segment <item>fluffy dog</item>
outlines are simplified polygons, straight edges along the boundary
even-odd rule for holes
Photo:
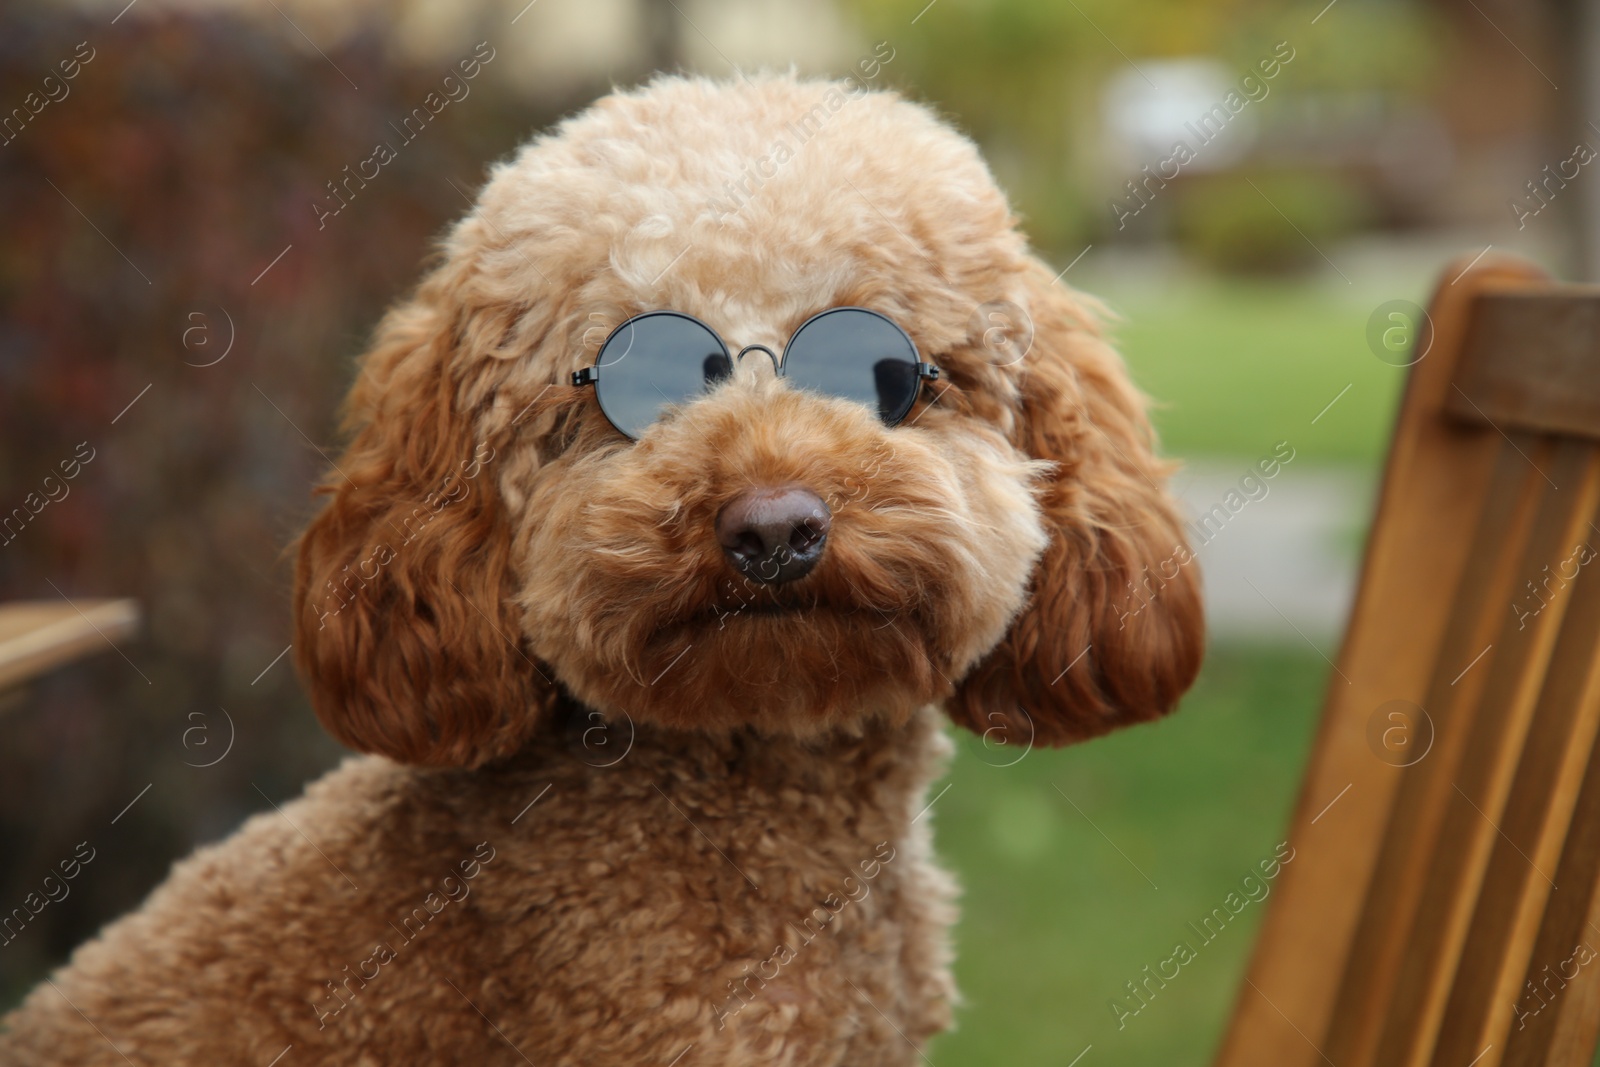
[[[951,1019],[953,883],[931,860],[927,791],[951,749],[940,718],[1015,744],[1069,744],[1167,712],[1198,671],[1203,630],[1195,576],[1139,395],[1101,333],[1096,305],[1065,287],[1032,255],[975,147],[918,105],[855,86],[774,77],[728,83],[672,78],[607,98],[500,166],[413,296],[383,320],[347,403],[350,444],[323,489],[331,498],[298,543],[295,654],[321,721],[360,756],[180,865],[139,911],[110,926],[11,1014],[0,1048],[4,1064],[181,1064],[908,1065]],[[750,358],[629,440],[574,380],[612,328],[653,308],[691,313],[733,344],[781,351],[794,328],[821,310],[866,307],[898,323],[941,376],[918,381],[915,406],[894,426],[865,404],[793,386],[766,357]],[[794,534],[783,551],[808,557],[778,582],[742,566],[724,528],[735,505]],[[990,337],[986,308],[1000,302],[1032,321],[1032,346]]]

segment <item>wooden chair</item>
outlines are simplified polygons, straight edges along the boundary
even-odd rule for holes
[[[1600,286],[1560,285],[1527,261],[1502,257],[1454,265],[1442,276],[1417,344],[1427,348],[1410,372],[1354,608],[1288,838],[1297,853],[1278,878],[1216,1067],[1475,1067],[1591,1064],[1600,1026],[1600,513]]]

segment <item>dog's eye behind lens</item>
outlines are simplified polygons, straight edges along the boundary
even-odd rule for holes
[[[609,337],[598,356],[597,398],[606,417],[620,430],[636,440],[667,406],[692,400],[731,374],[731,359],[718,336],[696,320],[671,312],[652,312],[628,320]]]
[[[794,386],[859,402],[874,410],[885,424],[894,425],[912,408],[918,389],[918,355],[912,342],[894,323],[880,315],[863,309],[845,308],[826,312],[805,323],[790,341],[784,359],[784,375]]]
[[[703,378],[708,389],[730,378],[732,373],[732,364],[730,358],[724,353],[719,352],[706,355],[702,363],[703,373]]]
[[[915,363],[902,359],[881,359],[874,363],[872,369],[877,398],[877,409],[882,420],[890,424],[898,422],[914,403],[919,384],[918,370]]]

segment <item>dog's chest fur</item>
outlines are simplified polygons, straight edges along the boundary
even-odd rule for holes
[[[892,1065],[919,1063],[917,1044],[947,1026],[953,996],[946,931],[954,916],[952,883],[931,860],[927,788],[950,749],[929,709],[901,727],[870,727],[860,738],[814,743],[659,734],[614,723],[604,729],[575,717],[505,765],[477,771],[418,771],[373,758],[352,759],[282,811],[254,817],[236,836],[185,861],[144,907],[80,950],[57,983],[134,1062],[191,1062],[199,1040],[210,1062],[263,1062],[290,1043],[309,1062],[332,1064],[472,1063],[607,1064],[707,1064]],[[64,1040],[76,1063],[124,1062],[47,986],[17,1019],[21,1029],[0,1040],[0,1063],[60,1062]],[[173,1017],[156,1023],[143,1006],[108,993],[131,958],[150,970],[140,984],[171,989]]]

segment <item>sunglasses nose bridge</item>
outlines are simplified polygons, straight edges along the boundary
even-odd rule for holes
[[[775,374],[780,372],[781,367],[778,355],[768,346],[761,344],[750,344],[736,352],[735,362],[741,362],[748,353],[755,352],[764,353],[770,361]]]

